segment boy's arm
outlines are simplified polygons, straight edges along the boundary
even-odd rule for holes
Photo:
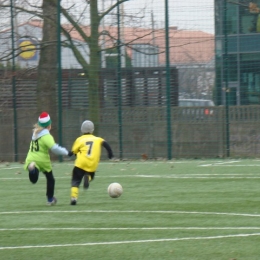
[[[48,134],[49,135],[43,135],[45,136],[41,137],[43,140],[45,144],[51,151],[53,153],[56,155],[68,155],[68,153],[69,153],[67,149],[61,146],[60,147],[57,143],[56,144],[52,135]]]
[[[113,153],[111,148],[109,144],[104,140],[102,144],[103,147],[107,150],[108,154],[108,158],[111,159],[113,158]]]
[[[58,145],[59,144],[54,144],[51,148],[50,150],[55,154],[58,155],[69,155],[69,153],[67,149]]]

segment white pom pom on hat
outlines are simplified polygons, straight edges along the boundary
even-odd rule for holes
[[[38,120],[38,125],[42,127],[46,127],[50,125],[51,124],[51,120],[49,114],[46,112],[42,112],[39,117]]]

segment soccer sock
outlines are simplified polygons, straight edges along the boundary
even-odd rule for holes
[[[52,171],[48,172],[44,172],[45,177],[46,175],[47,184],[46,191],[46,195],[48,199],[49,202],[52,201],[54,194],[55,185],[55,181]]]
[[[71,198],[79,199],[78,198],[79,188],[77,187],[71,187]]]

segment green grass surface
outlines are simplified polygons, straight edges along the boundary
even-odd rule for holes
[[[153,260],[173,259],[180,260],[232,260],[260,260],[260,160],[178,160],[180,161],[115,162],[101,162],[97,171],[95,180],[91,183],[88,191],[80,190],[78,205],[74,206],[69,205],[70,199],[70,176],[73,166],[72,161],[54,164],[53,168],[56,181],[56,188],[55,195],[58,199],[58,205],[51,207],[46,205],[45,189],[46,183],[43,173],[36,185],[31,184],[28,179],[27,172],[22,169],[23,165],[12,163],[8,165],[4,163],[0,164],[0,193],[1,197],[0,222],[0,259],[38,259],[91,259],[124,260],[128,259]],[[107,187],[112,182],[119,182],[123,187],[124,191],[122,197],[115,199],[110,198],[107,193]]]

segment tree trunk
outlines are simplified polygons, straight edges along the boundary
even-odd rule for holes
[[[99,89],[99,85],[100,63],[100,59],[99,38],[99,34],[98,30],[99,26],[98,10],[97,1],[91,1],[90,7],[91,25],[91,36],[89,44],[90,52],[90,63],[88,74],[88,78],[89,84],[88,88],[89,110],[90,120],[95,123],[95,133],[98,133],[100,117],[100,108]]]
[[[57,89],[56,85],[57,75],[57,9],[56,7],[59,0],[43,0],[42,8],[44,19],[44,23],[42,33],[42,38],[40,59],[38,69],[37,96],[37,107],[38,113],[45,111],[49,113],[51,117],[53,125],[53,134],[57,137],[57,128],[58,124],[57,117]]]

